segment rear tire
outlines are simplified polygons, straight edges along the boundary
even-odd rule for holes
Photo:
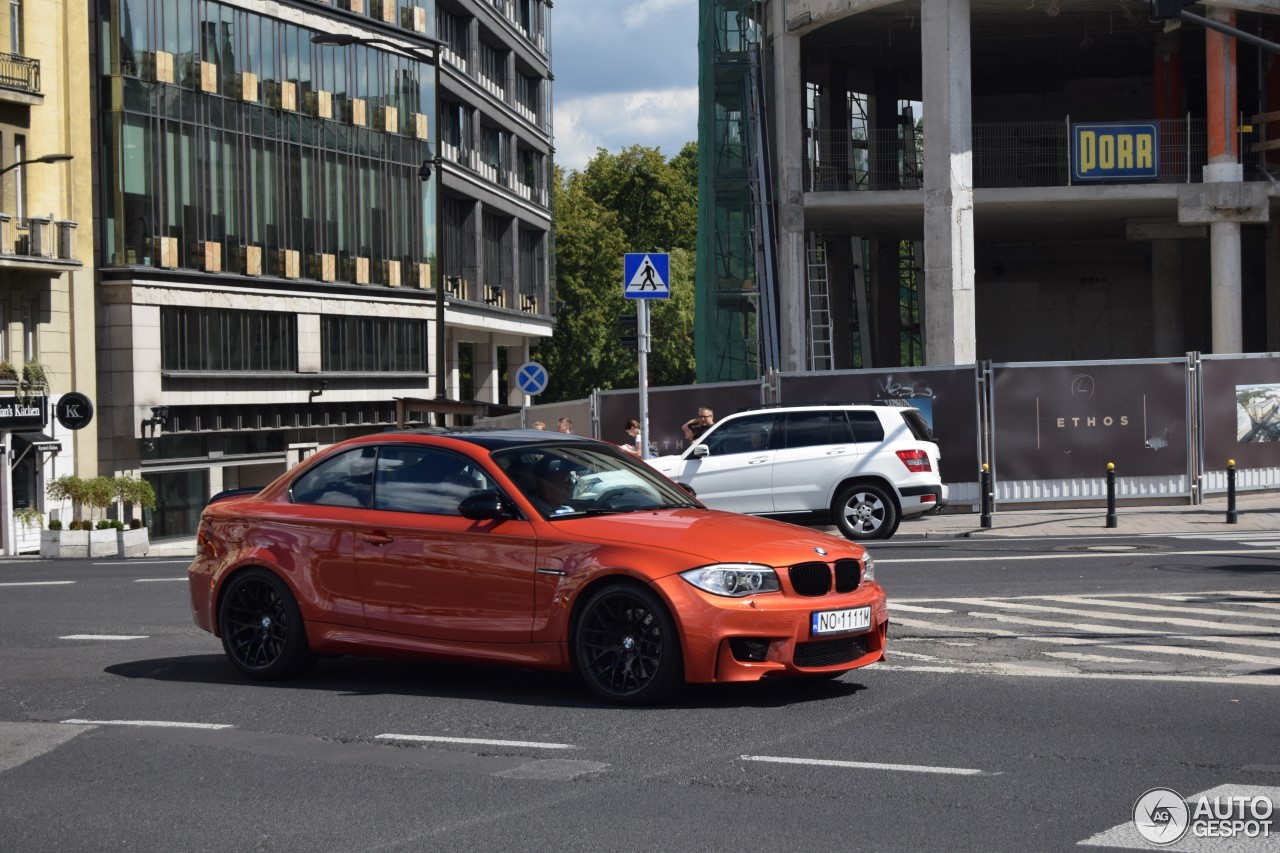
[[[854,484],[841,489],[833,503],[832,514],[837,526],[845,537],[856,541],[886,539],[893,535],[899,524],[899,513],[893,498],[880,486],[872,484]]]
[[[296,676],[307,670],[314,661],[299,608],[288,586],[275,573],[259,568],[251,568],[233,576],[221,598],[218,621],[225,653],[233,666],[242,674],[253,680],[277,680]]]
[[[575,620],[572,641],[573,658],[578,673],[596,695],[616,704],[631,705],[654,703],[665,697],[683,681],[683,661],[678,631],[664,604],[656,594],[638,584],[617,582],[603,586],[589,596]]]

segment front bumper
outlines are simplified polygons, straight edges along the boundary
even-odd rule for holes
[[[658,580],[654,585],[668,601],[680,627],[687,681],[695,683],[756,681],[768,676],[797,676],[839,673],[879,661],[884,655],[888,618],[885,593],[875,581],[866,581],[850,593],[808,597],[789,591],[734,599],[702,592],[677,575]],[[863,606],[871,607],[871,627],[864,632],[827,637],[811,636],[811,614],[817,611],[846,609]]]

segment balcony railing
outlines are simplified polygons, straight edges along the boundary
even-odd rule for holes
[[[820,131],[811,134],[805,154],[805,180],[808,191],[887,191],[923,188],[925,135],[913,136],[898,128],[866,133],[843,131]],[[973,188],[996,188],[1067,186],[1073,184],[1070,125],[1065,122],[982,123],[973,125]],[[1203,119],[1159,120],[1159,176],[1145,179],[1115,179],[1109,183],[1201,183],[1203,166],[1207,163],[1206,123]],[[1252,144],[1261,140],[1259,129],[1240,134],[1239,145],[1245,180],[1266,180],[1259,155],[1251,152]]]
[[[40,93],[40,60],[10,53],[0,53],[0,87],[36,94]]]
[[[56,220],[46,217],[32,217],[16,223],[12,215],[0,211],[0,259],[28,258],[61,262],[79,263],[76,257],[74,237],[77,223],[69,220]]]

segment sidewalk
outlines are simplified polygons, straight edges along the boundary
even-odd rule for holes
[[[1237,495],[1237,524],[1226,524],[1226,496],[1213,496],[1200,506],[1180,505],[1162,506],[1117,503],[1117,528],[1106,528],[1104,506],[1079,509],[1018,509],[1016,504],[996,508],[992,515],[992,528],[982,528],[980,513],[948,513],[903,520],[893,540],[998,537],[1055,537],[1160,534],[1280,533],[1280,492],[1250,492]],[[194,538],[152,542],[149,557],[193,557],[195,548]],[[835,534],[835,527],[822,528]]]
[[[1237,493],[1237,524],[1226,524],[1226,495],[1214,495],[1200,505],[1137,505],[1117,501],[1116,528],[1106,528],[1106,510],[1103,506],[1080,509],[1017,509],[1017,504],[998,506],[992,514],[992,527],[983,529],[979,513],[956,513],[925,516],[903,521],[893,539],[1008,537],[1054,537],[1159,534],[1280,533],[1280,493]]]

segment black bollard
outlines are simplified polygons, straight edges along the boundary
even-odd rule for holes
[[[1238,521],[1238,515],[1236,507],[1236,468],[1234,459],[1229,459],[1227,467],[1227,504],[1226,523],[1235,525]]]
[[[981,527],[987,529],[992,528],[992,500],[990,471],[988,463],[983,463],[980,477],[981,497]]]
[[[1115,463],[1107,463],[1107,511],[1105,525],[1106,528],[1118,528],[1118,521],[1116,512],[1115,481]]]

